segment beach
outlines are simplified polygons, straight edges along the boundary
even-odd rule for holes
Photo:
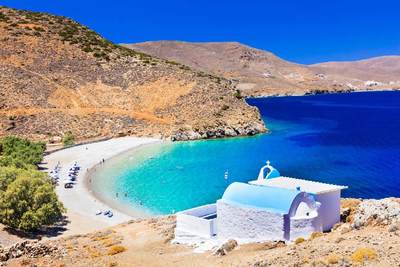
[[[160,139],[150,138],[126,137],[122,137],[94,143],[75,146],[57,151],[45,156],[43,167],[48,171],[52,171],[59,162],[61,166],[59,184],[56,188],[56,192],[60,200],[64,205],[67,210],[66,215],[67,224],[65,226],[65,230],[62,235],[80,234],[101,229],[110,226],[124,222],[136,218],[118,210],[112,209],[95,197],[90,191],[86,184],[86,177],[91,168],[92,168],[101,162],[124,152],[145,145],[162,141]],[[68,176],[68,171],[75,161],[79,164],[80,170],[77,176],[77,180],[72,188],[64,188],[63,182]],[[96,215],[97,211],[112,210],[113,214],[112,218],[102,215]]]

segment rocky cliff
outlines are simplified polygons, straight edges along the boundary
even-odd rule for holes
[[[193,70],[184,65],[152,56],[116,45],[103,38],[88,28],[68,18],[45,14],[0,7],[0,135],[15,134],[43,140],[58,139],[70,130],[78,139],[132,134],[171,137],[175,140],[179,140],[255,134],[266,130],[257,110],[246,104],[244,100],[237,96],[231,82],[224,78]]]

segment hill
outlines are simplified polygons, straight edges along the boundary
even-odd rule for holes
[[[301,65],[288,62],[267,51],[256,49],[236,42],[206,43],[193,43],[174,41],[159,41],[125,45],[124,46],[159,57],[180,62],[193,68],[198,69],[233,80],[237,82],[237,87],[247,95],[278,94],[299,94],[311,88],[319,80],[312,71]]]
[[[331,77],[331,79],[344,80],[353,80],[355,83],[363,81],[365,86],[373,85],[374,81],[382,86],[386,85],[390,88],[394,88],[394,86],[400,87],[400,81],[399,77],[400,73],[400,56],[384,56],[380,57],[376,57],[357,61],[337,62],[329,62],[311,65],[310,68],[314,71]]]
[[[157,135],[180,140],[254,134],[265,130],[263,123],[257,110],[235,95],[235,91],[230,81],[216,76],[193,70],[181,64],[158,58],[113,44],[88,28],[68,18],[46,14],[0,7],[0,96],[0,135],[15,134],[43,140],[58,139],[70,130],[79,139],[85,139],[129,134],[142,135]]]
[[[210,43],[193,43],[174,41],[158,41],[133,44],[124,44],[124,46],[162,58],[176,61],[197,69],[219,75],[236,82],[237,88],[243,91],[245,95],[300,95],[305,93],[325,91],[341,91],[346,90],[394,88],[400,87],[400,82],[395,82],[400,71],[397,67],[400,63],[397,57],[389,62],[385,59],[380,60],[380,64],[369,64],[375,66],[374,68],[368,67],[358,67],[358,63],[351,64],[341,63],[326,63],[308,66],[286,61],[269,52],[253,48],[236,42]],[[377,83],[371,82],[371,77],[376,77]]]

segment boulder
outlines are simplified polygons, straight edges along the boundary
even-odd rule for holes
[[[223,256],[227,254],[231,251],[238,246],[238,244],[236,240],[230,239],[224,243],[212,253],[214,254],[212,255]]]

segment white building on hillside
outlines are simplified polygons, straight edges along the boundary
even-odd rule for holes
[[[176,236],[196,235],[205,238],[212,238],[222,241],[229,239],[235,239],[240,243],[273,240],[293,240],[299,237],[307,237],[314,232],[330,230],[340,219],[340,191],[346,187],[280,176],[279,172],[268,163],[260,171],[258,179],[250,182],[248,184],[235,182],[228,186],[220,200],[216,203],[198,207],[177,213],[177,219]]]

